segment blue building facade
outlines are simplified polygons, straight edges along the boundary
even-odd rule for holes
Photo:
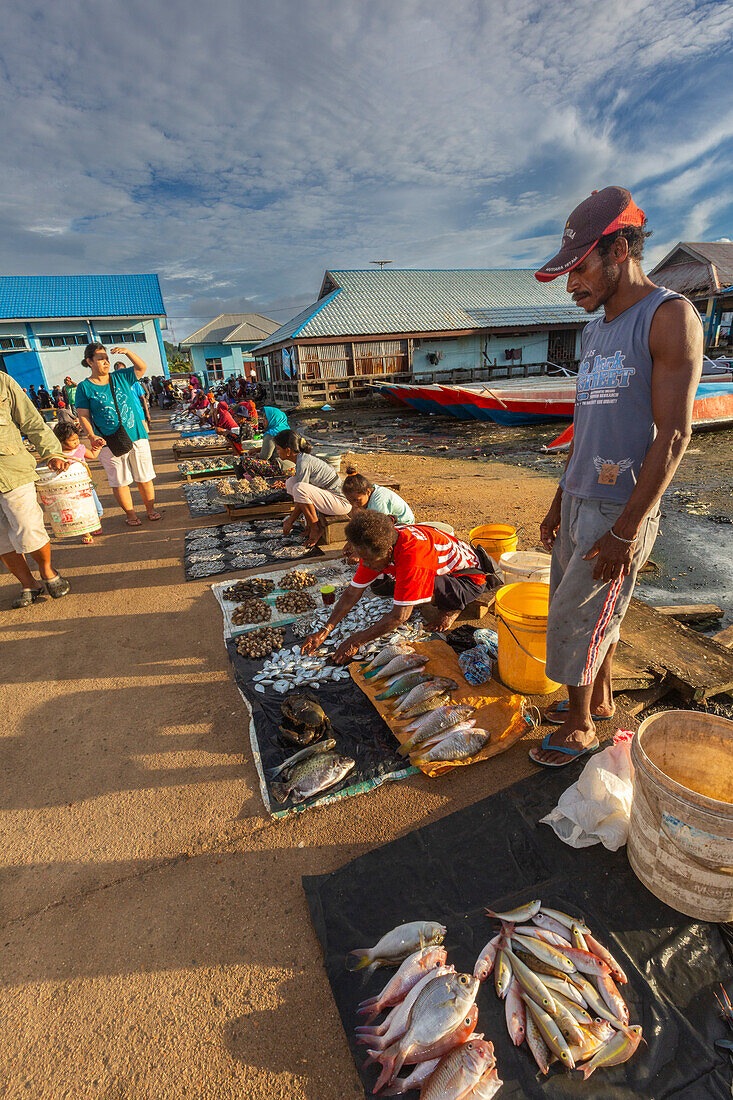
[[[167,321],[157,274],[135,275],[0,276],[0,367],[24,387],[44,385],[49,391],[69,375],[76,383],[89,375],[81,364],[84,348],[89,342],[128,346],[143,358],[149,367],[149,376],[168,374],[161,324]]]
[[[260,314],[222,314],[183,340],[181,345],[190,349],[193,372],[199,376],[206,387],[233,377],[242,377],[249,381],[253,372],[257,377],[257,365],[252,349],[278,328],[277,322]]]

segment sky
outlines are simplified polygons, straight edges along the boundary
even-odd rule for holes
[[[316,298],[325,269],[362,268],[379,258],[404,268],[537,267],[556,251],[567,213],[593,190],[614,183],[629,187],[654,233],[647,245],[647,268],[679,241],[733,238],[733,98],[728,91],[733,10],[731,2],[552,0],[312,0],[128,0],[72,0],[40,6],[30,2],[4,7],[0,73],[0,236],[3,274],[158,272],[174,340],[179,341],[220,312],[260,312],[282,323]]]

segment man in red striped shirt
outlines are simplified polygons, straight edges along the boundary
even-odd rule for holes
[[[307,638],[302,648],[304,653],[313,653],[344,617],[350,612],[373,581],[382,576],[393,577],[395,584],[393,605],[389,612],[373,626],[356,633],[341,644],[334,658],[340,663],[350,660],[362,645],[393,631],[409,619],[415,605],[428,604],[438,613],[430,628],[439,632],[448,629],[460,612],[486,588],[489,563],[481,561],[475,549],[451,535],[426,525],[396,526],[389,515],[362,510],[348,523],[345,534],[360,561],[351,584],[338,601],[329,620],[321,630]]]

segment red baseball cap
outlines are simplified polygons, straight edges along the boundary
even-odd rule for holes
[[[539,281],[550,281],[569,272],[586,258],[602,237],[626,226],[642,227],[645,223],[645,214],[634,202],[629,191],[618,186],[609,186],[599,191],[595,191],[572,211],[566,223],[560,250],[534,274]]]

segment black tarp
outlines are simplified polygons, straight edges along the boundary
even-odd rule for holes
[[[354,794],[367,790],[388,778],[400,778],[415,771],[398,752],[395,738],[362,691],[350,680],[325,681],[316,689],[298,687],[292,690],[308,695],[319,703],[328,716],[333,729],[327,735],[337,741],[337,750],[356,760],[356,767],[336,786],[323,794],[330,794],[347,790]],[[237,683],[251,705],[258,751],[273,811],[292,809],[291,800],[281,805],[270,795],[271,785],[266,776],[267,769],[277,765],[298,750],[298,746],[288,744],[279,733],[281,705],[290,693],[280,694],[268,687],[264,694],[256,691],[252,677],[262,669],[265,660],[248,660],[238,654],[235,639],[227,639],[227,647]],[[292,646],[299,642],[290,628],[285,627],[284,647]],[[318,795],[302,804],[304,808],[319,800]]]
[[[479,1029],[495,1044],[498,1072],[504,1083],[498,1099],[534,1098],[608,1100],[730,1100],[731,1069],[727,1059],[714,1050],[714,1040],[727,1034],[713,995],[722,980],[733,989],[733,967],[719,926],[684,917],[661,903],[637,880],[628,863],[625,848],[611,854],[599,845],[577,851],[562,844],[547,826],[537,824],[582,769],[579,762],[560,772],[543,772],[355,860],[332,874],[302,879],[313,924],[321,943],[326,970],[357,1067],[364,1062],[366,1048],[354,1042],[357,1002],[381,990],[391,972],[381,968],[366,982],[344,968],[347,952],[374,944],[386,930],[403,922],[425,918],[439,920],[447,926],[448,960],[459,970],[471,972],[477,956],[497,926],[485,916],[485,907],[507,908],[539,896],[549,906],[585,915],[597,938],[617,956],[630,981],[621,989],[629,1005],[631,1022],[642,1024],[645,1041],[626,1065],[598,1070],[584,1083],[579,1072],[568,1074],[554,1066],[545,1079],[539,1074],[526,1046],[514,1048],[507,1034],[503,1009],[490,979],[478,992]],[[371,1066],[362,1072],[366,1095],[370,1095],[379,1069]]]

